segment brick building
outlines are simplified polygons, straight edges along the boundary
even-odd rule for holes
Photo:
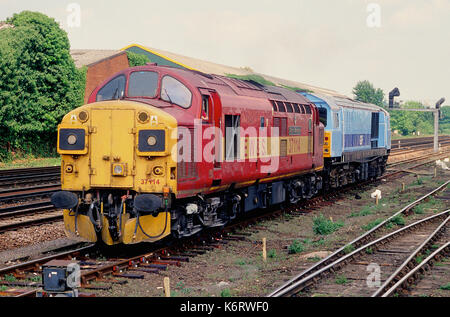
[[[86,103],[90,95],[95,88],[105,80],[117,72],[129,67],[127,55],[125,51],[111,50],[71,50],[71,55],[75,62],[76,67],[79,68],[86,66],[87,68],[85,96],[85,103]]]

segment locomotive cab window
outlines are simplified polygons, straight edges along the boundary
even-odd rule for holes
[[[96,98],[97,102],[101,101],[110,100],[120,99],[124,95],[125,87],[125,83],[126,81],[125,76],[121,75],[113,79],[109,82],[102,88],[98,91]]]
[[[186,109],[190,107],[192,99],[192,94],[190,90],[182,83],[176,79],[170,76],[164,76],[162,80],[161,87],[161,99],[177,105],[181,107]]]
[[[327,125],[327,109],[325,108],[319,107],[321,108],[318,108],[319,113],[319,117],[320,123],[321,121],[326,128]]]
[[[146,97],[153,98],[156,96],[158,84],[158,73],[154,72],[146,71],[140,72],[132,72],[129,78],[128,91],[128,97]]]

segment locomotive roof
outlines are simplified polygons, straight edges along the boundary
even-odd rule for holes
[[[142,71],[159,70],[163,69],[168,74],[172,74],[177,75],[186,80],[194,87],[198,88],[215,89],[219,94],[226,95],[234,95],[268,99],[282,101],[288,101],[304,104],[312,104],[309,100],[303,96],[291,90],[281,87],[263,85],[257,82],[244,80],[218,75],[208,74],[193,70],[184,69],[168,66],[161,66],[153,64],[148,64],[144,66],[133,67],[123,71],[120,73],[125,73],[135,71]]]
[[[357,109],[373,111],[379,111],[383,112],[388,115],[388,112],[383,108],[373,104],[365,103],[355,100],[349,98],[345,98],[337,96],[329,96],[321,94],[315,93],[311,95],[317,98],[321,99],[327,103],[333,111],[338,111],[341,107]]]

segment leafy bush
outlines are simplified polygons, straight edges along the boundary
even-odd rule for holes
[[[395,224],[399,226],[401,226],[405,225],[405,221],[402,215],[400,215],[400,214],[396,216],[390,220],[390,222]]]
[[[272,249],[268,251],[267,256],[270,258],[276,258],[277,256],[276,250],[274,249]]]
[[[149,58],[145,55],[127,51],[127,55],[130,67],[141,66],[143,66],[151,62]]]
[[[85,70],[77,70],[70,54],[70,44],[66,33],[55,20],[37,12],[24,11],[6,20],[15,27],[0,30],[0,159],[10,159],[13,151],[20,153],[35,153],[39,155],[51,155],[55,153],[56,135],[57,125],[66,113],[83,104],[85,87]]]
[[[322,215],[313,218],[313,229],[314,233],[321,235],[327,235],[332,233],[342,227],[345,224],[342,222],[333,222],[332,220],[328,219],[327,219],[321,214]]]
[[[345,250],[343,250],[345,254],[348,254],[354,251],[355,249],[355,247],[351,244],[349,245],[348,245],[343,249]]]
[[[263,77],[259,75],[254,74],[246,75],[226,74],[227,77],[243,80],[252,81],[254,81],[262,85],[271,86],[276,86],[275,83],[272,82],[267,80]]]
[[[229,289],[225,289],[221,291],[221,297],[231,297],[231,291]]]
[[[298,240],[294,240],[292,244],[289,246],[288,250],[289,254],[295,254],[300,253],[304,251],[304,247],[303,243]]]
[[[383,222],[383,219],[377,219],[364,226],[362,226],[362,230],[363,229],[367,231],[371,230],[373,228],[378,225],[382,222]]]
[[[342,285],[348,283],[348,281],[346,277],[342,275],[337,275],[339,276],[336,276],[335,280],[336,284]]]
[[[296,92],[300,92],[313,93],[313,91],[307,89],[303,89],[298,87],[294,87],[286,85],[281,84],[282,87],[293,91]]]
[[[424,210],[423,205],[418,205],[416,206],[411,210],[416,214],[424,214]]]
[[[360,212],[356,212],[352,213],[349,217],[360,217],[373,214],[372,207],[373,206],[365,206]]]

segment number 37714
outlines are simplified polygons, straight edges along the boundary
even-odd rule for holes
[[[141,185],[158,185],[160,184],[160,180],[158,179],[141,179]]]

